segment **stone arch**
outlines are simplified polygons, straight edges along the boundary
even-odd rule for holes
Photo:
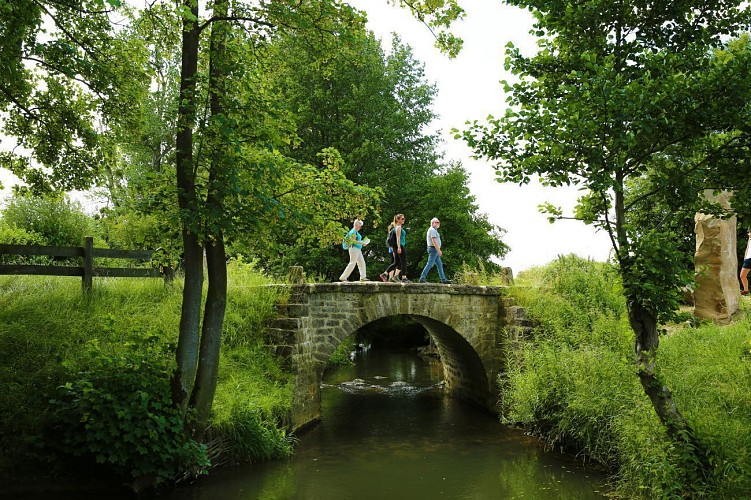
[[[426,329],[436,344],[443,367],[445,387],[451,396],[466,400],[487,409],[490,409],[491,397],[489,383],[486,370],[478,354],[465,338],[448,325],[428,317],[416,315],[410,315]]]
[[[452,327],[441,321],[423,315],[407,314],[414,320],[424,327],[435,343],[443,366],[445,388],[452,397],[457,397],[487,409],[491,408],[492,403],[487,372],[478,354],[465,338]],[[355,322],[347,327],[340,325],[333,331],[330,337],[331,341],[326,343],[326,347],[320,354],[320,360],[325,360],[318,374],[318,386],[321,383],[326,364],[338,346],[359,329],[369,323],[402,314],[398,311],[391,314],[382,315]]]
[[[289,303],[283,305],[269,340],[296,375],[292,427],[296,428],[318,419],[320,415],[320,386],[324,370],[335,349],[349,336],[366,324],[396,315],[410,316],[426,329],[436,344],[443,363],[445,387],[452,396],[461,398],[493,411],[498,396],[496,380],[503,368],[503,345],[505,341],[506,311],[501,289],[496,287],[425,285],[403,285],[379,283],[355,284],[299,284],[292,288]]]

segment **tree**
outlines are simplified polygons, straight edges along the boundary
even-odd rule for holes
[[[469,189],[469,175],[462,165],[457,163],[443,168],[424,182],[423,190],[426,195],[418,199],[415,212],[422,215],[423,224],[417,227],[413,225],[412,248],[422,252],[417,254],[413,252],[414,270],[410,270],[411,276],[418,276],[427,259],[422,248],[429,221],[434,216],[438,216],[441,221],[441,235],[444,248],[443,261],[448,273],[458,272],[462,263],[476,270],[481,265],[487,271],[492,272],[500,267],[492,261],[490,257],[503,257],[510,249],[501,239],[506,230],[490,223],[485,214],[481,214],[475,200]]]
[[[178,115],[176,168],[178,200],[181,216],[185,276],[180,331],[177,349],[177,368],[173,382],[173,400],[183,412],[190,406],[198,409],[197,435],[201,435],[208,421],[219,361],[219,336],[222,328],[226,295],[225,239],[244,230],[254,229],[259,234],[274,217],[263,217],[274,210],[282,217],[290,216],[283,196],[304,187],[318,189],[305,208],[313,212],[330,209],[323,201],[350,211],[352,203],[336,203],[346,198],[366,210],[372,193],[346,181],[337,171],[338,165],[324,153],[324,169],[314,170],[284,157],[278,152],[279,141],[285,140],[284,133],[274,126],[273,109],[264,108],[263,94],[246,89],[248,81],[253,82],[253,52],[264,46],[265,40],[277,31],[294,30],[299,36],[324,34],[334,18],[356,23],[359,19],[350,8],[324,2],[300,2],[290,6],[275,2],[257,5],[236,4],[231,12],[227,3],[218,0],[212,4],[211,18],[200,25],[198,7],[192,2],[184,3],[180,103]],[[211,28],[207,85],[199,86],[200,34],[207,27]],[[205,305],[202,309],[203,257],[205,246],[209,285]],[[201,91],[209,98],[209,113],[203,117],[198,105]],[[228,21],[251,24],[254,28],[248,37],[242,29],[232,28]],[[196,128],[200,131],[201,149],[193,147]]]
[[[273,103],[267,107],[263,87],[242,93],[244,83],[257,81],[245,65],[271,39],[287,31],[308,37],[311,43],[333,37],[337,26],[363,24],[364,18],[347,5],[333,0],[289,2],[268,1],[228,3],[222,0],[207,3],[208,18],[201,17],[200,2],[185,0],[178,3],[176,21],[180,24],[179,81],[175,119],[174,174],[185,275],[175,377],[172,384],[174,403],[184,414],[192,404],[200,411],[196,434],[202,434],[213,392],[212,371],[219,365],[216,339],[222,328],[226,273],[223,251],[225,239],[249,228],[265,228],[264,218],[309,217],[328,209],[328,202],[340,207],[331,218],[340,220],[369,210],[378,193],[354,185],[338,170],[343,165],[335,151],[322,150],[315,168],[280,154],[279,145],[290,139]],[[49,1],[40,0],[0,1],[0,65],[3,69],[0,85],[0,109],[7,113],[3,131],[17,140],[21,149],[0,156],[0,163],[27,182],[37,192],[89,187],[102,173],[115,194],[118,177],[104,168],[106,155],[118,156],[118,138],[126,137],[125,129],[144,130],[141,109],[129,104],[145,102],[149,85],[146,46],[131,35],[125,44],[109,15],[120,0],[99,0]],[[443,31],[462,13],[453,0],[436,3],[411,2],[410,7],[429,26],[438,30],[437,39],[446,50],[456,50],[458,41]],[[205,307],[202,299],[204,246],[207,250],[209,290]],[[152,149],[161,162],[171,154],[160,139]],[[46,40],[37,37],[47,22],[54,27]],[[326,219],[323,237],[330,237],[335,225]],[[167,3],[154,2],[149,9],[168,9]],[[116,138],[104,143],[103,132],[113,131]],[[210,30],[212,34],[208,44],[201,34]],[[157,120],[170,121],[168,110]]]
[[[699,201],[701,188],[722,188],[730,163],[748,160],[748,129],[738,128],[744,123],[749,95],[749,47],[730,47],[721,56],[717,51],[723,40],[748,28],[748,12],[741,1],[730,0],[712,3],[629,0],[624,1],[588,0],[574,4],[566,1],[509,0],[510,4],[530,9],[537,20],[533,31],[540,37],[540,52],[528,57],[512,46],[508,50],[507,65],[520,80],[506,85],[510,107],[502,118],[491,118],[488,124],[473,123],[462,136],[478,154],[496,161],[499,182],[527,183],[537,174],[545,184],[554,186],[578,184],[588,192],[579,200],[576,216],[609,233],[624,285],[631,325],[634,331],[637,372],[643,388],[668,434],[676,444],[687,474],[707,474],[710,466],[707,452],[678,408],[656,367],[660,325],[677,309],[678,286],[689,279],[676,248],[680,238],[668,226],[638,227],[633,215],[637,205],[659,199],[669,206],[679,203],[684,210],[719,210]],[[640,182],[648,173],[651,189],[627,203],[626,192],[630,182]],[[553,217],[563,215],[551,206]]]
[[[176,204],[175,169],[175,132],[177,115],[180,54],[179,47],[180,23],[170,6],[155,4],[151,8],[140,11],[122,31],[120,35],[126,44],[149,46],[144,70],[149,76],[148,92],[144,92],[143,98],[130,104],[133,119],[125,126],[115,126],[102,136],[104,155],[103,170],[98,180],[96,194],[107,203],[100,210],[100,225],[109,244],[114,248],[162,249],[160,254],[164,264],[177,265],[181,251],[179,216]]]
[[[296,36],[282,37],[272,45],[268,62],[271,85],[285,100],[287,109],[293,110],[297,138],[284,149],[286,154],[302,162],[312,162],[319,150],[331,146],[340,152],[343,160],[342,170],[351,181],[383,189],[379,220],[366,220],[365,230],[376,244],[363,249],[369,261],[383,261],[387,256],[384,245],[380,244],[386,234],[377,226],[388,224],[396,213],[406,213],[411,229],[409,246],[415,250],[410,259],[408,275],[414,276],[420,269],[424,232],[433,216],[440,216],[452,229],[450,258],[458,265],[465,260],[476,265],[477,258],[487,262],[491,256],[503,256],[507,248],[499,239],[500,231],[479,214],[467,187],[468,177],[460,167],[442,165],[438,134],[427,130],[436,116],[432,108],[437,88],[425,80],[423,63],[415,60],[411,49],[394,36],[391,53],[385,55],[374,35],[356,27],[340,27],[337,37],[326,46],[313,45]],[[233,249],[261,255],[267,264],[281,269],[291,264],[303,265],[307,271],[333,280],[341,271],[341,246],[335,245],[324,248],[306,245],[271,245],[251,240],[238,242]],[[296,241],[297,227],[281,224],[274,226],[277,242]]]
[[[8,169],[28,184],[34,193],[88,188],[102,170],[104,155],[101,140],[102,134],[117,124],[127,124],[132,118],[130,103],[140,101],[147,84],[141,58],[143,54],[141,43],[125,44],[118,35],[109,17],[120,0],[79,0],[68,2],[25,0],[1,1],[0,6],[0,110],[5,113],[2,132],[16,140],[13,150],[0,153],[0,166]]]

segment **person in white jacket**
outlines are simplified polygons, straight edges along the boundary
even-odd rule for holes
[[[357,218],[353,224],[353,228],[345,235],[344,244],[348,249],[350,261],[340,276],[338,281],[346,282],[357,264],[360,277],[360,281],[367,281],[366,274],[366,264],[362,252],[362,247],[368,244],[368,240],[363,240],[362,236],[359,231],[363,225],[363,221]]]

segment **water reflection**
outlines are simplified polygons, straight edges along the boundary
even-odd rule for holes
[[[543,451],[538,441],[499,424],[496,418],[457,400],[445,397],[441,387],[441,368],[439,363],[408,354],[365,351],[358,354],[356,366],[338,368],[327,374],[322,389],[323,414],[321,423],[302,435],[293,458],[287,461],[230,468],[215,473],[192,487],[181,489],[168,498],[204,500],[275,499],[418,499],[427,498],[476,499],[579,499],[602,498],[600,491],[604,478],[565,458]]]

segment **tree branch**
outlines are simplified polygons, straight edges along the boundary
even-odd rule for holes
[[[71,3],[65,3],[54,0],[47,0],[49,4],[60,6],[70,10],[81,14],[90,15],[102,15],[111,13],[115,11],[115,8],[110,9],[106,9],[101,11],[95,11],[84,9],[79,9]]]
[[[53,20],[56,27],[95,61],[100,62],[98,56],[85,44],[79,41],[78,38],[71,33],[66,29],[50,11],[45,5],[38,0],[31,0],[43,11]]]
[[[41,125],[46,131],[48,135],[53,136],[54,132],[51,124],[42,119],[41,115],[37,113],[25,106],[20,102],[9,92],[4,87],[0,87],[0,91],[8,98],[8,100],[25,113],[28,119]],[[61,141],[64,145],[67,152],[75,151],[76,148],[66,140]]]
[[[199,31],[203,31],[207,27],[214,22],[221,21],[246,22],[251,22],[259,25],[264,26],[271,28],[277,27],[276,25],[268,21],[259,18],[239,16],[213,16],[205,21],[202,25],[199,26]]]
[[[684,175],[695,171],[716,157],[721,152],[729,148],[735,142],[742,139],[748,139],[748,135],[745,134],[734,137],[721,146],[717,148],[700,161],[684,171]],[[656,188],[649,192],[638,197],[627,205],[625,206],[626,212],[645,199],[655,195],[668,187],[664,185]]]
[[[22,57],[22,59],[27,61],[34,62],[51,70],[59,74],[64,75],[68,78],[77,82],[81,84],[87,88],[101,99],[104,100],[104,96],[97,90],[91,86],[91,84],[87,81],[74,75],[74,76],[69,75],[69,74],[56,66],[44,60],[33,57]]]

